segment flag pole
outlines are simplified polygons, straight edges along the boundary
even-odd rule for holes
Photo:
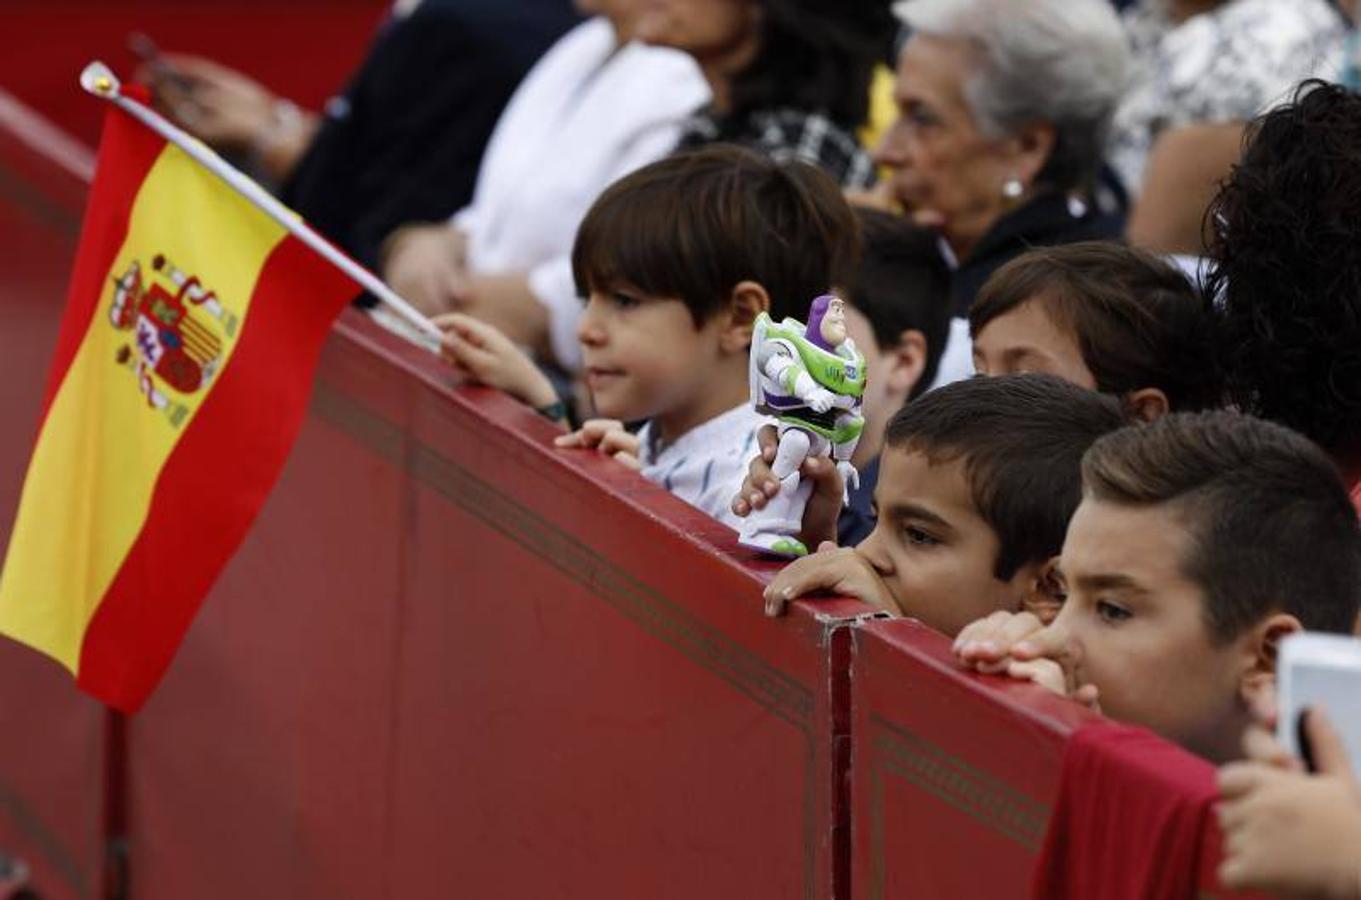
[[[122,94],[120,81],[104,63],[95,60],[87,65],[80,75],[80,83],[87,92],[113,103],[182,150],[288,231],[343,272],[408,323],[437,342],[442,338],[442,332],[432,321],[373,274],[344,254],[252,179],[233,167],[203,143],[145,105]]]

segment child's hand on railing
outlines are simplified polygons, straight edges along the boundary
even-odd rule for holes
[[[776,575],[764,591],[765,615],[772,617],[781,616],[787,603],[804,596],[817,593],[854,598],[896,616],[902,616],[904,612],[878,572],[870,562],[854,548],[841,548],[828,541],[821,543],[816,552],[794,561]]]
[[[560,448],[594,449],[635,470],[642,469],[639,457],[640,447],[638,437],[627,430],[621,421],[610,419],[591,419],[583,423],[582,427],[575,431],[555,439],[555,445]]]
[[[984,674],[995,674],[1032,682],[1097,710],[1099,697],[1096,685],[1078,682],[1075,650],[1062,630],[1051,625],[1046,626],[1034,613],[998,611],[965,627],[956,638],[952,649],[962,665]]]

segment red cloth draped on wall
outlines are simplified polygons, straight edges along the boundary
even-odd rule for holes
[[[1064,755],[1061,784],[1032,887],[1034,900],[1188,900],[1195,895],[1205,823],[1217,795],[1214,766],[1143,729],[1108,723],[1097,723],[1078,730],[1069,742]]]

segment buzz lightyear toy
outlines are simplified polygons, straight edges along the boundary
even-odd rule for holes
[[[865,361],[846,332],[843,300],[833,295],[822,295],[811,303],[807,327],[790,317],[776,324],[763,312],[756,320],[751,348],[750,377],[752,402],[758,412],[775,417],[778,423],[779,445],[771,471],[781,482],[780,492],[761,510],[752,510],[739,533],[740,544],[776,555],[794,557],[806,555],[809,549],[798,539],[804,508],[812,492],[812,483],[800,483],[799,467],[807,457],[832,455],[847,487],[858,487],[858,473],[850,460],[865,424],[860,412],[865,385]]]

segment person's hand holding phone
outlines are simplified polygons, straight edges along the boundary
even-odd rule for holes
[[[251,77],[198,55],[162,54],[144,34],[129,37],[129,46],[143,62],[136,76],[149,85],[157,109],[219,152],[240,157],[268,178],[277,181],[285,177],[305,150],[318,123],[315,115],[304,113],[289,101],[278,97]]]
[[[158,107],[182,126],[215,148],[229,152],[245,152],[275,124],[275,96],[259,83],[240,73],[203,58],[191,56],[158,57],[158,65],[146,67],[143,73],[151,86],[154,100]]]
[[[1313,761],[1306,773],[1304,761],[1291,756],[1265,727],[1249,730],[1244,743],[1247,760],[1226,765],[1219,773],[1221,798],[1218,814],[1224,837],[1224,858],[1218,875],[1225,886],[1234,889],[1254,889],[1343,900],[1361,897],[1361,792],[1340,736],[1325,713],[1315,708],[1302,717],[1302,726]]]

